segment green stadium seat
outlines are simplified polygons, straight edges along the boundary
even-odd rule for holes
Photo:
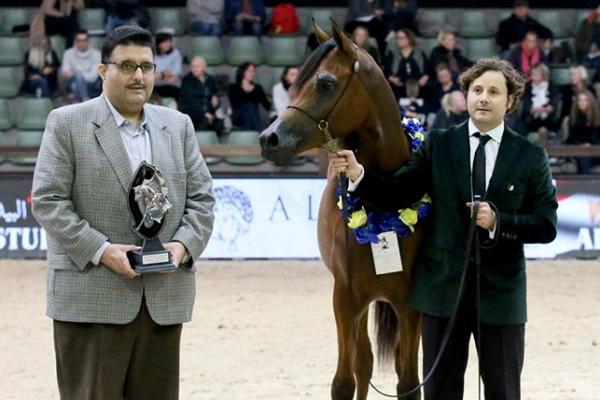
[[[89,39],[89,46],[97,49],[101,51],[105,38],[105,36],[90,36]]]
[[[17,128],[21,130],[44,130],[46,121],[48,115],[53,108],[52,101],[48,98],[23,98],[21,104],[19,117],[17,121]]]
[[[331,32],[331,25],[330,18],[333,18],[333,13],[331,9],[312,9],[308,15],[307,14],[307,19],[304,24],[304,32],[308,35],[314,32],[313,19],[321,28],[327,32]]]
[[[66,41],[64,37],[62,36],[56,35],[52,35],[51,37],[50,35],[50,40],[51,48],[54,50],[61,61],[62,62],[63,55],[65,51],[66,47]]]
[[[185,28],[187,25],[185,13],[185,8],[180,7],[178,8],[161,8],[156,10],[151,19],[152,23],[151,23],[153,32],[155,33],[160,30],[165,29],[172,29],[175,36],[182,36],[185,32]]]
[[[5,141],[4,138],[4,132],[0,131],[0,147],[2,147],[3,146]],[[5,161],[5,157],[0,155],[0,164],[1,164]]]
[[[418,41],[418,47],[424,51],[428,57],[431,55],[431,51],[440,44],[437,38],[419,38]]]
[[[27,130],[23,131],[18,131],[16,135],[16,146],[28,147],[33,148],[39,148],[42,140],[43,132],[42,130]],[[10,159],[11,163],[21,165],[33,165],[37,162],[37,157],[33,156],[15,156]]]
[[[568,67],[563,67],[559,68],[552,68],[551,71],[551,80],[554,84],[559,85],[565,85],[570,83],[570,68]]]
[[[101,8],[86,8],[79,11],[78,14],[78,20],[79,26],[83,29],[87,30],[90,35],[94,35],[105,34],[105,10]]]
[[[187,55],[190,62],[194,56],[202,56],[208,65],[218,65],[224,63],[225,59],[224,53],[219,38],[215,36],[191,36],[190,50]]]
[[[465,38],[488,38],[493,36],[495,30],[490,27],[486,17],[486,12],[481,10],[475,10],[471,9],[462,11],[461,16],[461,20],[458,35]]]
[[[198,142],[201,153],[203,146],[219,145],[219,140],[216,131],[196,131],[196,138]],[[220,157],[205,157],[204,158],[207,165],[215,164],[221,161]]]
[[[281,81],[281,77],[285,68],[286,67],[271,67],[271,80],[269,84],[269,85],[264,87],[264,88],[268,95],[272,92],[272,88],[278,83]]]
[[[240,146],[259,147],[259,133],[255,131],[231,131],[229,135],[228,145],[235,146]],[[255,165],[263,162],[263,158],[260,156],[230,156],[225,158],[226,162],[235,165]]]
[[[266,53],[267,59],[267,63],[272,66],[299,66],[304,60],[304,50],[305,46],[299,46],[298,38],[291,36],[276,36],[271,38],[269,48]]]
[[[419,19],[420,19],[420,25],[425,29],[421,29],[424,37],[436,37],[440,30],[446,28],[448,22],[447,13],[445,9],[423,9]]]
[[[481,58],[496,56],[499,54],[499,50],[497,47],[493,38],[486,39],[467,39],[463,40],[465,52],[466,57],[474,62]]]
[[[570,36],[570,26],[567,25],[567,22],[572,23],[570,18],[565,18],[565,12],[557,10],[541,9],[536,12],[535,17],[541,24],[549,28],[553,32],[554,38],[566,38]]]
[[[502,21],[510,17],[513,13],[513,9],[502,9],[495,14],[496,18],[496,31],[497,29],[497,25]]]
[[[31,19],[29,15],[29,11],[24,8],[5,8],[0,21],[0,34],[8,36],[13,36],[12,28],[16,26],[23,25],[29,25]]]
[[[2,49],[0,52],[0,66],[10,66],[19,65],[23,64],[24,60],[25,48],[25,42],[23,38],[15,37],[0,37],[0,49]]]
[[[20,80],[18,72],[18,67],[0,67],[0,98],[11,98],[17,96],[19,92],[20,88]]]
[[[262,64],[264,58],[260,40],[255,36],[233,36],[231,39],[227,58],[230,65],[238,66],[246,62],[250,62],[256,65]]]
[[[6,130],[10,129],[13,125],[13,121],[10,110],[8,105],[8,101],[4,98],[0,98],[0,130]]]

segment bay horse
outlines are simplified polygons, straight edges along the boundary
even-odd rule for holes
[[[368,169],[379,174],[390,174],[410,159],[409,141],[402,128],[399,108],[391,89],[378,65],[367,53],[352,43],[332,20],[332,38],[315,23],[315,34],[320,45],[309,57],[302,68],[298,80],[290,89],[290,106],[259,136],[263,156],[279,165],[286,165],[296,154],[324,145],[323,128],[345,147],[355,150],[358,161]],[[376,276],[370,246],[358,244],[348,229],[337,205],[338,197],[336,193],[337,177],[330,175],[320,203],[318,222],[318,237],[320,253],[327,267],[334,277],[333,302],[337,331],[338,351],[337,369],[331,387],[332,400],[352,400],[356,391],[356,400],[366,400],[373,369],[373,355],[368,334],[368,309],[371,302],[376,301],[375,323],[380,360],[393,357],[398,378],[396,390],[399,395],[419,385],[418,368],[418,356],[421,314],[407,305],[407,295],[413,269],[424,231],[419,226],[411,236],[399,239],[403,271]],[[409,399],[420,399],[420,392],[416,392]]]

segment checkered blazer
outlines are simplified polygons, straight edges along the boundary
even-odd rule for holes
[[[138,313],[144,293],[150,314],[157,323],[164,325],[186,322],[191,319],[195,293],[194,268],[179,267],[176,272],[167,274],[150,274],[130,279],[120,276],[101,264],[96,266],[91,263],[92,257],[104,242],[141,245],[141,240],[135,233],[127,204],[127,191],[133,176],[127,154],[106,100],[102,96],[83,103],[59,108],[51,112],[48,118],[33,179],[33,213],[48,235],[47,314],[54,319],[64,321],[123,324],[132,321]],[[200,256],[211,235],[214,218],[213,213],[212,179],[199,149],[190,118],[177,111],[155,105],[144,105],[144,112],[148,123],[153,163],[166,179],[169,200],[174,206],[167,214],[159,237],[164,242],[176,240],[184,244],[193,260]]]

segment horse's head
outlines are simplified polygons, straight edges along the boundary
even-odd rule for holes
[[[290,104],[267,129],[261,133],[260,140],[263,156],[279,165],[285,164],[296,154],[326,144],[328,133],[334,138],[340,138],[357,129],[373,109],[366,103],[368,98],[365,87],[361,84],[359,75],[363,68],[371,68],[372,59],[361,52],[332,20],[332,39],[315,23],[315,34],[320,45],[311,55],[302,68],[299,77],[290,89]]]

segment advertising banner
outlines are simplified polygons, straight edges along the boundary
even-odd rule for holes
[[[202,257],[209,258],[320,258],[317,240],[317,222],[319,203],[325,184],[325,179],[277,179],[252,179],[214,179],[214,193],[217,200],[215,211],[215,224],[212,237]],[[600,252],[600,182],[596,180],[578,180],[557,180],[559,204],[558,215],[559,222],[557,238],[553,243],[544,245],[526,245],[527,258],[553,258],[596,257]],[[0,258],[43,258],[47,247],[46,234],[39,226],[31,214],[31,174],[20,176],[0,176]]]

